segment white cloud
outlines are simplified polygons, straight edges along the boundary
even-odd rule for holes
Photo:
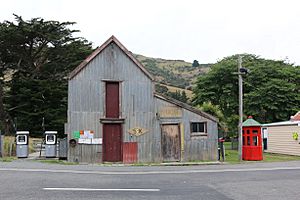
[[[300,12],[298,12],[299,4],[297,0],[225,0],[185,0],[153,0],[149,1],[131,0],[124,1],[120,0],[87,0],[83,1],[59,0],[1,0],[0,20],[13,20],[12,12],[21,15],[25,19],[36,17],[41,17],[48,20],[71,21],[77,22],[75,28],[81,30],[80,35],[91,41],[97,46],[101,44],[113,34],[126,46],[133,52],[156,57],[176,59],[183,59],[189,61],[197,59],[202,63],[215,62],[219,59],[237,53],[251,53],[274,59],[283,59],[288,57],[290,61],[300,64]]]

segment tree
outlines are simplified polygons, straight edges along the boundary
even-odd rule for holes
[[[200,65],[198,61],[196,60],[194,60],[192,64],[193,67],[199,67]]]
[[[188,97],[186,96],[186,92],[183,90],[181,93],[180,90],[176,90],[175,92],[167,92],[166,95],[172,98],[182,102],[185,103],[189,102],[188,101]]]
[[[214,116],[218,118],[219,121],[218,126],[219,132],[219,136],[226,137],[227,135],[228,130],[227,123],[225,119],[224,115],[221,110],[219,106],[215,105],[214,105],[210,102],[205,102],[201,105],[197,105],[197,109],[198,108],[203,111]]]
[[[161,94],[167,94],[169,90],[168,89],[166,86],[162,85],[157,83],[156,85],[155,83],[155,88],[156,92],[160,93]]]
[[[244,115],[253,115],[258,122],[265,123],[286,120],[293,114],[300,109],[300,98],[299,67],[280,61],[268,60],[260,58],[254,55],[245,54],[243,57],[243,67],[250,69],[250,73],[244,77]],[[194,92],[195,96],[193,100],[194,105],[201,105],[205,102],[210,102],[214,105],[219,106],[225,117],[229,130],[234,133],[237,133],[238,115],[238,77],[233,73],[237,72],[237,62],[238,54],[230,57],[225,58],[212,66],[211,70],[205,75],[198,78]]]
[[[4,116],[11,119],[18,118],[18,128],[29,130],[33,133],[37,133],[41,131],[42,118],[45,117],[46,127],[53,130],[57,130],[63,134],[64,124],[66,117],[67,93],[67,77],[70,71],[82,61],[92,51],[91,44],[84,39],[74,37],[72,34],[78,31],[67,28],[75,23],[71,22],[46,21],[40,18],[34,18],[25,22],[20,16],[15,15],[15,22],[6,21],[0,24],[0,61],[2,84],[0,88],[0,115],[3,126],[8,123]],[[4,94],[1,96],[1,89]],[[6,129],[7,132],[12,130]]]
[[[188,101],[188,98],[185,91],[183,90],[182,89],[181,96],[181,101],[185,103],[189,102]]]

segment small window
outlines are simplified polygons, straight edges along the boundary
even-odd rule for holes
[[[17,144],[27,144],[27,136],[25,135],[17,135]]]
[[[55,137],[57,137],[55,135],[46,135],[46,144],[55,144],[56,140],[55,142],[56,139]]]
[[[24,143],[26,140],[24,135],[20,135],[18,138],[18,140],[20,143]]]
[[[207,136],[207,122],[192,122],[191,125],[191,136]]]

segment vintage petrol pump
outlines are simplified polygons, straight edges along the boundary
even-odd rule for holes
[[[45,157],[47,158],[51,158],[52,156],[52,158],[56,157],[57,151],[57,131],[45,131]]]
[[[17,131],[16,134],[16,156],[19,158],[27,158],[29,153],[29,135],[29,131]]]

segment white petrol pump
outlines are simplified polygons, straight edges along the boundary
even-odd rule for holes
[[[16,134],[16,154],[18,158],[27,158],[29,153],[29,131],[17,131]]]
[[[47,158],[51,158],[52,156],[52,158],[56,157],[57,153],[57,131],[45,131],[45,157]]]

